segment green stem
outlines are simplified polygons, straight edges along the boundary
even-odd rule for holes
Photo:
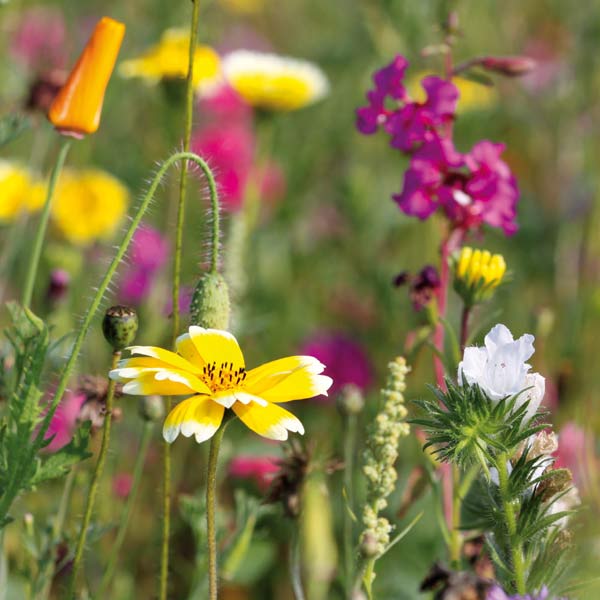
[[[353,476],[354,462],[354,453],[356,433],[356,415],[350,413],[347,417],[347,429],[345,434],[344,447],[344,486],[346,493],[346,501],[348,506],[344,513],[344,550],[345,584],[346,598],[351,599],[354,580],[354,561],[353,556],[354,552],[353,541],[353,524],[350,511],[354,511]]]
[[[184,223],[185,219],[185,206],[187,182],[188,162],[184,160],[181,170],[175,242],[172,295],[173,313],[172,346],[175,347],[177,337],[180,332],[180,311],[179,306]],[[170,527],[171,491],[171,467],[170,444],[163,439],[163,523],[161,545],[161,557],[159,591],[159,600],[166,600],[168,588],[169,547]],[[193,4],[188,52],[188,69],[186,79],[186,103],[184,129],[183,152],[189,152],[191,139],[194,94],[193,79],[195,52],[199,21],[200,0],[192,0]],[[171,409],[172,401],[170,397],[165,397],[165,409],[167,415]]]
[[[57,160],[51,174],[45,201],[41,214],[31,253],[22,296],[22,305],[27,308],[30,307],[44,240],[48,225],[53,198],[58,178],[62,170],[71,142],[68,138],[63,138],[62,144],[57,157]]]
[[[153,199],[161,180],[172,165],[179,161],[190,160],[199,166],[207,179],[213,205],[218,207],[218,198],[215,179],[207,163],[200,157],[193,153],[179,152],[172,155],[161,165],[134,215],[121,243],[94,295],[83,318],[80,328],[75,338],[71,351],[63,368],[52,401],[39,429],[37,436],[24,455],[22,464],[31,464],[44,442],[44,437],[48,430],[50,423],[66,389],[83,344],[92,322],[102,302],[103,297],[115,274],[130,244],[134,234],[147,211]],[[0,523],[4,520],[13,502],[21,489],[14,485],[6,490],[0,501]],[[212,250],[218,251],[218,244]],[[218,219],[218,209],[214,217]],[[20,467],[16,464],[15,469]]]
[[[507,465],[508,457],[504,452],[497,457],[496,466],[498,473],[499,485],[499,489],[506,521],[513,567],[514,571],[515,585],[517,593],[523,595],[526,593],[523,551],[517,528],[517,521],[515,512],[515,508],[510,497]]]
[[[218,460],[218,455],[225,428],[223,424],[212,437],[209,454],[207,476],[206,505],[207,533],[208,567],[209,600],[217,600],[218,594],[217,563],[217,554],[215,524],[216,484],[216,475]]]
[[[101,445],[99,455],[93,475],[88,494],[84,516],[81,527],[74,557],[67,598],[73,598],[75,593],[77,578],[82,560],[87,534],[93,511],[100,479],[103,472],[110,439],[111,426],[114,395],[116,382],[110,378],[106,398],[106,408],[104,420]],[[112,357],[112,369],[116,368],[121,355],[121,351],[114,351]]]
[[[294,523],[294,531],[290,542],[289,557],[290,578],[295,600],[305,600],[305,596],[302,582],[301,571],[300,549],[299,534],[297,528]]]
[[[49,546],[49,550],[52,555],[56,546],[60,541],[61,536],[69,504],[76,473],[77,467],[73,466],[69,472],[66,478],[57,514],[52,527],[52,534]],[[56,565],[56,560],[49,560],[46,571],[43,576],[43,580],[42,589],[39,596],[39,600],[45,600],[49,595]]]
[[[142,475],[148,448],[152,435],[154,424],[149,421],[145,421],[144,426],[133,472],[132,486],[122,513],[116,538],[111,551],[111,557],[104,573],[97,596],[99,598],[103,598],[107,597],[106,592],[113,581],[114,573],[118,560],[120,551],[123,544],[128,527],[132,510],[136,499],[138,490]]]
[[[458,465],[452,464],[453,499],[452,504],[452,517],[450,537],[450,557],[452,569],[460,570],[461,555],[463,540],[460,530],[461,498],[459,494],[461,479],[461,473]]]

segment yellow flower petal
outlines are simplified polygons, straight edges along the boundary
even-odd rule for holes
[[[163,349],[159,347],[147,346],[133,346],[128,348],[132,355],[141,355],[159,360],[167,366],[170,366],[185,371],[198,374],[202,372],[202,368],[191,363],[177,354],[168,350]],[[121,364],[126,365],[125,361],[121,361]],[[125,359],[130,361],[140,359]]]
[[[144,378],[149,375],[153,375],[155,382],[160,385],[162,381],[186,386],[188,390],[182,393],[187,394],[194,392],[210,395],[211,391],[204,382],[188,372],[171,368],[123,367],[114,370],[110,372],[111,378],[121,381],[125,381],[130,389],[135,386],[129,385],[129,380]],[[125,393],[132,393],[127,391],[124,386]],[[146,393],[159,393],[151,391]],[[153,385],[149,383],[146,385]]]
[[[218,368],[221,364],[232,363],[230,370],[234,370],[245,367],[244,358],[241,350],[235,337],[231,334],[225,331],[213,329],[207,329],[192,325],[189,329],[189,334],[197,351],[203,360],[208,364],[215,363]]]
[[[201,369],[206,363],[198,351],[189,333],[185,333],[177,338],[176,343],[177,352],[188,361]]]
[[[230,408],[237,402],[244,404],[249,404],[250,402],[254,402],[261,406],[267,406],[268,402],[262,398],[248,393],[238,389],[232,390],[225,390],[218,392],[212,394],[212,399],[226,408]]]
[[[186,437],[195,436],[197,442],[201,443],[212,437],[221,424],[224,412],[224,408],[206,396],[194,396],[179,403],[168,415],[163,426],[163,437],[168,443],[172,443],[180,433]]]
[[[119,381],[124,382],[123,389],[123,393],[131,395],[189,395],[197,393],[208,393],[205,384],[196,378],[183,372],[178,372],[174,370],[167,373],[166,371],[142,370],[137,374],[135,378],[121,377],[119,368],[109,373],[110,378]]]
[[[249,392],[271,402],[284,402],[309,398],[320,395],[326,395],[333,382],[331,378],[320,374],[326,367],[316,359],[309,356],[294,356],[270,362],[248,372],[244,388]]]
[[[235,413],[246,426],[261,436],[271,439],[281,441],[287,440],[289,431],[304,434],[304,429],[301,422],[291,413],[284,409],[274,404],[269,404],[263,407],[255,403],[250,403],[246,405],[237,402],[232,407]]]

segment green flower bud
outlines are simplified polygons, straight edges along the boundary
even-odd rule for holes
[[[138,319],[136,311],[130,307],[118,305],[109,308],[106,312],[102,324],[102,328],[104,336],[107,341],[112,347],[115,352],[120,351],[132,344],[135,338],[138,327]]]
[[[144,420],[152,422],[157,422],[162,420],[165,413],[163,400],[160,396],[154,395],[149,396],[145,396],[140,399],[139,406],[139,414]]]
[[[355,384],[347,384],[342,389],[338,399],[338,407],[342,414],[349,415],[357,415],[362,411],[365,403],[362,391]]]
[[[229,326],[230,306],[229,296],[227,283],[221,275],[217,273],[207,273],[202,276],[195,289],[192,299],[190,311],[191,315],[191,324],[203,327],[223,330],[227,330]]]

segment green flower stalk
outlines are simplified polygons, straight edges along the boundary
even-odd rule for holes
[[[385,388],[381,392],[383,405],[368,433],[367,446],[364,454],[365,464],[362,470],[367,479],[367,497],[362,516],[364,529],[360,537],[360,549],[364,562],[361,576],[369,597],[371,597],[371,587],[375,576],[374,569],[375,561],[388,549],[390,542],[390,534],[394,527],[387,518],[379,515],[387,506],[387,498],[393,492],[397,478],[397,474],[394,466],[398,455],[398,446],[400,438],[409,435],[409,426],[404,420],[407,415],[403,393],[406,388],[405,379],[410,370],[403,357],[399,357],[388,364],[389,374]]]

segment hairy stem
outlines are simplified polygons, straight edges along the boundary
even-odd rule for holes
[[[183,240],[188,163],[183,161],[181,171],[175,240],[172,294],[172,346],[175,347],[176,339],[180,332],[180,309],[179,305]],[[163,508],[159,594],[160,600],[166,600],[168,587],[169,543],[170,532],[171,486],[171,467],[170,444],[163,440]],[[200,0],[192,0],[193,6],[190,27],[190,34],[188,54],[188,67],[186,79],[186,102],[184,128],[183,151],[188,152],[190,148],[194,97],[193,80],[195,51],[198,29]],[[172,401],[170,397],[165,397],[165,410],[167,415],[171,409]]]
[[[106,398],[106,407],[103,426],[101,447],[89,490],[83,519],[76,548],[69,585],[68,598],[73,598],[75,593],[77,578],[82,561],[87,534],[93,511],[100,479],[103,472],[110,439],[113,403],[116,382],[110,378]],[[113,352],[111,369],[117,368],[121,354],[120,350]]]
[[[44,240],[48,225],[53,198],[58,178],[61,172],[72,141],[67,138],[63,138],[62,144],[58,154],[56,162],[51,174],[45,201],[40,217],[36,234],[33,243],[22,296],[22,305],[27,308],[30,307]]]
[[[516,591],[521,595],[526,594],[525,584],[524,559],[522,545],[519,539],[515,509],[510,497],[507,465],[508,457],[505,453],[501,453],[496,461],[496,467],[498,471],[499,489],[506,521],[507,530],[509,538],[511,556],[515,582]]]
[[[217,553],[215,523],[216,487],[216,474],[218,462],[218,455],[220,446],[225,429],[223,424],[217,431],[212,438],[210,447],[207,471],[206,508],[207,530],[208,570],[209,596],[209,600],[217,600],[218,592],[217,563]]]
[[[119,554],[127,531],[131,514],[137,495],[146,458],[148,448],[151,438],[154,426],[153,422],[145,421],[144,426],[134,467],[131,489],[127,498],[125,506],[121,514],[117,535],[111,551],[111,557],[105,571],[97,596],[99,598],[103,598],[107,597],[106,593],[113,581],[115,569],[119,558]]]

